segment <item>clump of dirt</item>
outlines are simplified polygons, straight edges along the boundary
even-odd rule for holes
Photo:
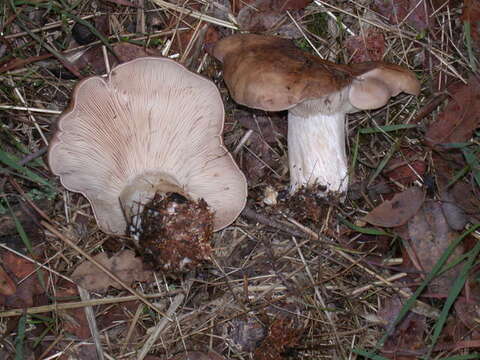
[[[208,259],[212,251],[210,243],[213,233],[213,225],[214,213],[203,199],[196,201],[188,199],[176,193],[169,193],[163,194],[157,193],[151,201],[145,205],[140,215],[140,219],[135,226],[129,226],[129,229],[135,229],[139,234],[138,238],[141,252],[147,262],[152,263],[155,268],[170,272],[183,272],[193,269],[203,261]]]
[[[289,197],[287,201],[283,203],[284,210],[280,204],[280,209],[286,211],[298,221],[308,223],[319,223],[325,218],[329,207],[329,205],[338,204],[340,197],[334,194],[326,196],[324,195],[325,187],[320,185],[314,185],[312,186],[300,188],[297,192]]]

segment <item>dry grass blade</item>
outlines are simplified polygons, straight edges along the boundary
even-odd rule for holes
[[[388,286],[393,288],[395,286],[392,282],[373,271],[367,267],[361,264],[357,261],[351,256],[337,247],[332,244],[332,249],[338,254],[357,266],[370,275],[378,279],[382,283]],[[439,310],[421,301],[417,300],[415,303],[415,307],[411,310],[417,313],[434,319],[438,318],[439,314]],[[316,240],[320,240],[320,236],[311,230],[300,224],[293,219],[289,219],[293,224],[297,226],[303,231]],[[405,298],[410,298],[411,294],[401,289],[396,289],[397,292]]]
[[[86,306],[84,309],[88,323],[95,345],[97,353],[99,360],[103,360],[105,358],[101,343],[100,336],[95,315],[94,311],[92,306]],[[88,291],[78,286],[77,289],[78,289],[81,300],[85,302],[86,301],[90,300],[90,296]]]
[[[137,358],[139,360],[143,360],[151,349],[162,333],[162,332],[168,324],[170,318],[174,317],[175,312],[176,312],[178,307],[181,305],[185,298],[185,294],[178,294],[173,300],[169,307],[167,311],[167,315],[162,319],[158,323],[145,343],[140,352]]]
[[[124,296],[120,297],[97,299],[92,299],[84,301],[77,302],[61,303],[56,304],[33,307],[28,308],[26,311],[27,314],[38,314],[45,313],[53,311],[59,311],[64,310],[81,308],[89,306],[94,306],[114,304],[133,301],[139,298],[136,296]],[[11,317],[23,315],[24,309],[14,309],[12,310],[4,311],[0,312],[0,318],[7,317]],[[142,295],[147,299],[151,299],[160,298],[165,296],[165,294],[150,294],[148,295]],[[173,291],[171,295],[173,295],[177,292]]]
[[[178,12],[195,18],[215,25],[237,30],[238,28],[236,25],[230,22],[218,19],[208,15],[202,13],[192,9],[188,9],[181,6],[177,5],[161,0],[150,0],[161,7],[176,11]]]

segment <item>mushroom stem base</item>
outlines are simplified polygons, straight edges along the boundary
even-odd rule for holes
[[[348,171],[345,147],[345,113],[329,114],[319,114],[311,116],[302,116],[290,111],[288,117],[288,139],[290,179],[290,194],[294,193],[303,186],[311,186],[315,185],[325,187],[324,195],[346,193],[348,183]]]
[[[154,198],[155,194],[160,193],[177,193],[188,199],[192,197],[188,195],[177,180],[167,173],[161,172],[148,172],[137,176],[129,181],[120,194],[120,202],[124,212],[127,222],[132,222],[132,217],[137,215],[143,211],[143,206]]]

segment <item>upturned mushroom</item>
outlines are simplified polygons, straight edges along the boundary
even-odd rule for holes
[[[70,106],[60,117],[57,130],[50,144],[48,159],[52,172],[60,177],[61,183],[69,190],[83,194],[90,202],[99,227],[107,233],[124,234],[140,227],[139,215],[158,215],[169,222],[171,229],[163,232],[181,234],[180,243],[189,246],[179,226],[190,226],[192,232],[203,231],[207,234],[225,227],[234,221],[245,205],[247,190],[246,179],[223,144],[222,134],[224,119],[224,107],[218,90],[212,82],[192,72],[170,59],[147,57],[138,59],[116,66],[106,78],[94,77],[83,80],[76,86]],[[190,256],[174,254],[177,261],[190,262]],[[164,205],[163,210],[151,208],[157,204]],[[172,221],[176,217],[184,217],[181,221]],[[208,219],[212,219],[211,224],[204,224]],[[214,216],[209,216],[208,211],[212,211]]]
[[[348,186],[348,168],[345,144],[345,115],[362,110],[374,109],[384,106],[390,98],[402,92],[415,95],[420,92],[420,84],[412,72],[400,66],[381,62],[372,62],[346,65],[329,62],[301,50],[288,40],[276,37],[251,34],[236,34],[220,40],[213,49],[213,56],[223,63],[223,77],[232,97],[237,103],[253,108],[268,111],[279,111],[288,110],[288,148],[291,194],[303,186],[319,185],[324,188],[325,194],[344,194]]]

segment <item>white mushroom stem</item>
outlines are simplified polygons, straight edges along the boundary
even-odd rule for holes
[[[295,193],[300,187],[315,185],[325,186],[324,194],[333,193],[345,193],[348,186],[348,170],[345,146],[345,113],[323,114],[319,113],[308,115],[293,108],[288,115],[288,148],[290,175],[290,193]]]

